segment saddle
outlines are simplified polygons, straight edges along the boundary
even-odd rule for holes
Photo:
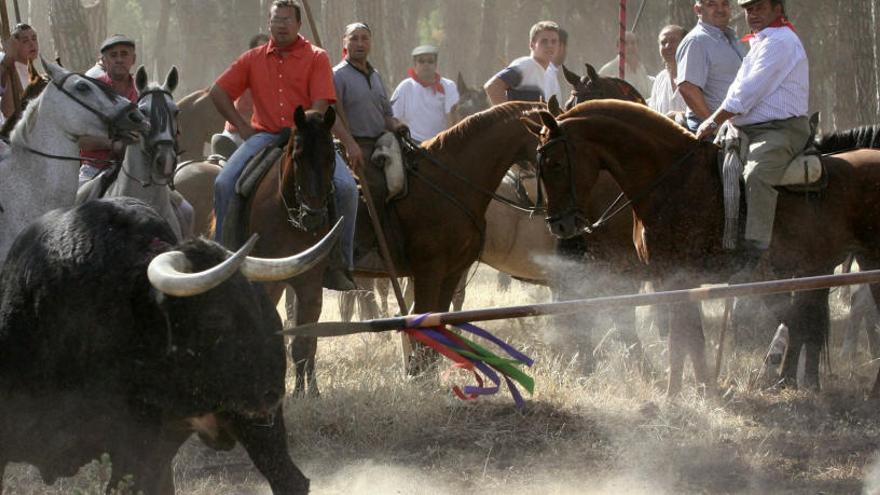
[[[250,205],[253,194],[259,184],[274,164],[282,155],[285,147],[290,138],[290,129],[284,129],[280,134],[278,138],[268,146],[254,155],[248,163],[235,185],[234,192],[230,199],[224,224],[221,242],[228,249],[233,250],[237,249],[247,241],[247,235],[249,228]]]

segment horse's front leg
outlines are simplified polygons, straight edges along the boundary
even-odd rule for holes
[[[667,397],[674,396],[681,392],[683,376],[685,357],[690,356],[694,369],[697,384],[704,387],[708,385],[709,377],[705,356],[705,342],[700,315],[700,307],[697,303],[674,304],[670,308],[670,323],[668,348],[669,358],[669,377],[667,391]]]
[[[828,330],[830,326],[828,304],[828,289],[822,289],[795,293],[789,311],[788,319],[789,335],[789,346],[784,358],[782,376],[784,383],[791,384],[797,384],[797,371],[800,352],[804,352],[805,362],[803,386],[809,389],[818,390],[820,385],[819,374],[819,366],[821,358],[821,353],[827,341]]]
[[[304,396],[307,391],[309,397],[319,397],[319,391],[315,371],[315,361],[317,346],[317,337],[295,336],[290,346],[291,358],[294,364],[296,373],[294,395],[298,397]],[[322,306],[322,290],[319,279],[301,281],[293,287],[296,294],[296,326],[317,322],[320,317]]]

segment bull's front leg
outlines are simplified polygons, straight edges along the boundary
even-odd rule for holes
[[[294,463],[288,452],[286,430],[283,418],[283,407],[279,405],[273,421],[266,423],[232,414],[226,414],[222,415],[225,424],[245,449],[255,466],[267,480],[274,494],[294,495],[305,494],[309,492],[309,481]]]

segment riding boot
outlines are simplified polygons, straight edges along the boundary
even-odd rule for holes
[[[347,268],[344,254],[342,251],[341,245],[338,241],[328,255],[329,264],[325,270],[323,280],[323,287],[331,290],[342,291],[347,291],[358,290],[350,271]]]

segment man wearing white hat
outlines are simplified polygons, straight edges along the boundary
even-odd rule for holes
[[[448,127],[450,109],[459,101],[459,94],[455,83],[449,79],[441,77],[437,71],[438,49],[431,45],[420,45],[412,51],[413,67],[408,70],[409,77],[399,84],[392,95],[391,100],[393,115],[408,126],[412,138],[420,142],[433,138],[437,134]]]
[[[783,0],[738,0],[739,5],[744,8],[752,34],[747,36],[751,48],[719,108],[698,127],[697,137],[702,138],[713,133],[721,123],[730,120],[749,137],[749,155],[744,171],[748,210],[745,236],[747,247],[747,269],[757,261],[770,244],[778,193],[773,186],[779,183],[790,161],[804,149],[810,134],[807,116],[809,95],[809,66],[804,48],[792,25],[786,20]]]

